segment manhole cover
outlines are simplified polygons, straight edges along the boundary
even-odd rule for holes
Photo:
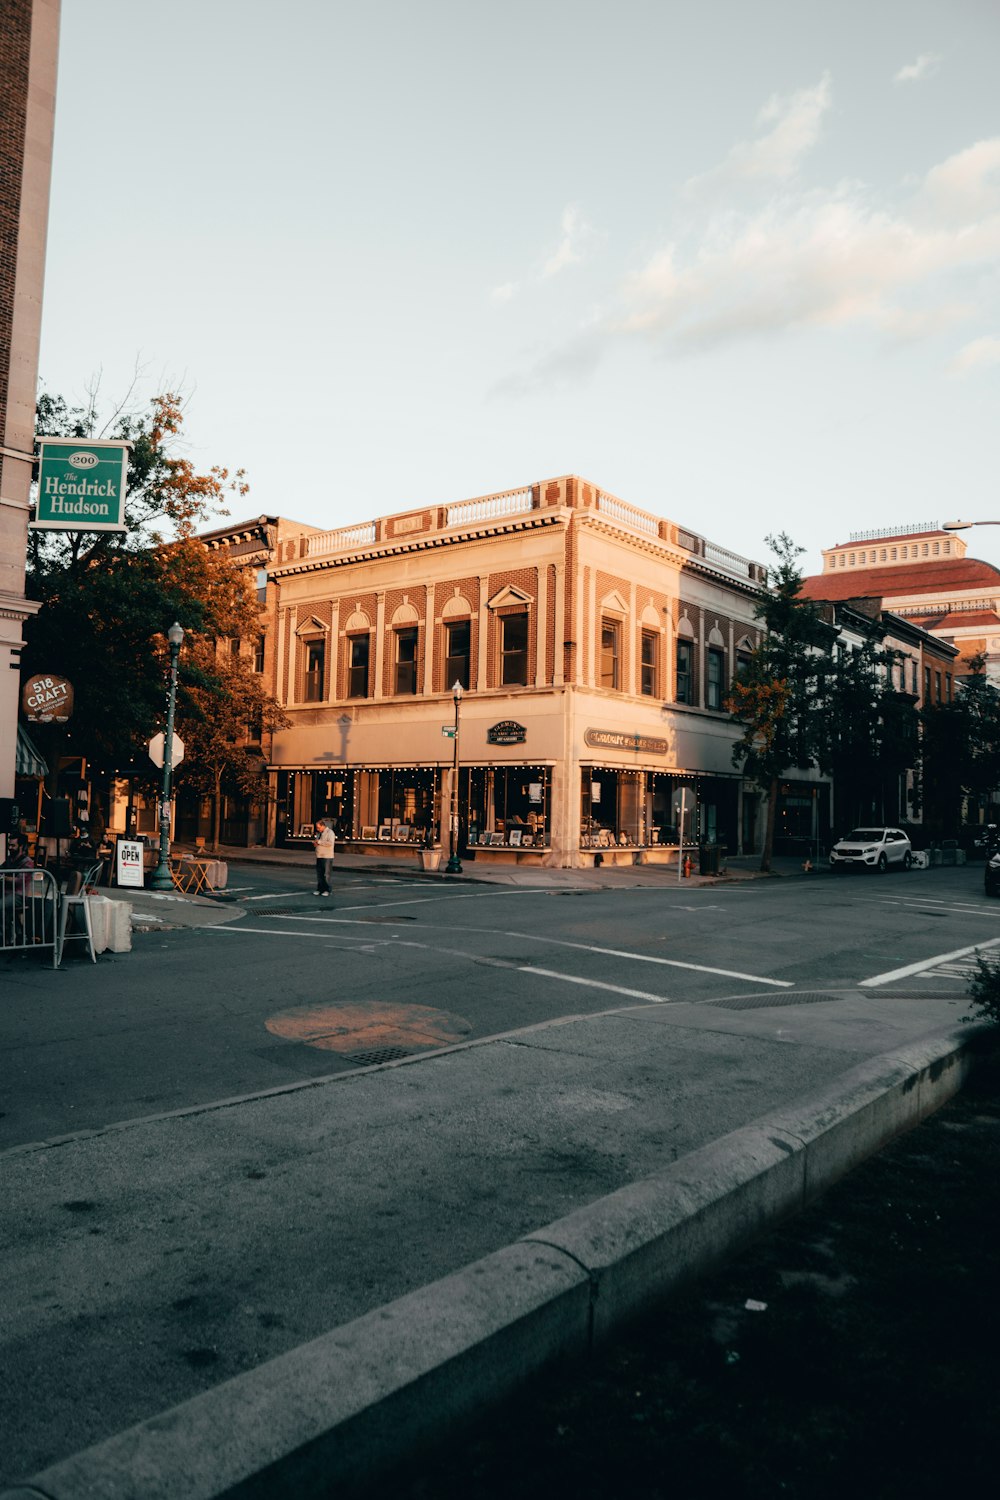
[[[841,995],[803,992],[778,995],[751,995],[723,1001],[710,1002],[712,1008],[721,1008],[735,1011],[786,1007],[790,1006],[832,1002],[845,998]]]
[[[461,1042],[471,1033],[471,1025],[463,1017],[423,1005],[366,1001],[306,1005],[279,1012],[264,1021],[268,1031],[287,1040],[336,1053],[352,1060],[364,1052],[369,1062],[372,1055],[393,1052],[393,1057],[378,1057],[381,1062]]]

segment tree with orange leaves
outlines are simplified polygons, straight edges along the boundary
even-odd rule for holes
[[[125,438],[131,445],[125,513],[127,534],[42,531],[31,532],[27,593],[43,606],[26,627],[25,671],[57,671],[74,682],[77,700],[69,727],[37,726],[39,745],[53,767],[67,750],[105,767],[145,761],[145,743],[162,725],[168,651],[165,632],[174,619],[183,624],[189,643],[181,659],[181,695],[185,687],[186,664],[197,641],[236,638],[257,632],[258,608],[242,571],[198,542],[195,529],[227,511],[227,501],[247,494],[246,474],[216,465],[201,473],[183,451],[183,402],[174,392],[156,396],[144,411],[119,407],[102,427],[93,395],[85,407],[71,407],[59,396],[40,396],[36,422],[40,436]]]

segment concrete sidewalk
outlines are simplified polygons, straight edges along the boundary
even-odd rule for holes
[[[696,1275],[943,1102],[963,1081],[975,1028],[955,1028],[961,1013],[929,998],[782,993],[779,1029],[765,1005],[656,1005],[563,1020],[410,1060],[14,1149],[0,1158],[11,1243],[4,1254],[9,1293],[0,1312],[10,1385],[6,1482],[36,1470],[7,1500],[188,1500],[362,1492],[390,1465],[503,1396],[552,1359],[579,1355],[687,1277]]]

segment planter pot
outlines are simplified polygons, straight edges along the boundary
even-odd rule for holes
[[[424,871],[437,871],[440,867],[442,856],[442,851],[438,848],[424,848],[419,851],[420,865]]]

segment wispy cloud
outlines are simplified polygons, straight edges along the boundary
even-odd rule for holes
[[[686,252],[675,243],[654,254],[622,288],[627,310],[617,326],[622,333],[653,335],[681,350],[708,347],[752,334],[775,333],[805,326],[834,327],[867,322],[894,338],[917,336],[970,309],[947,300],[943,304],[934,284],[948,273],[990,263],[1000,254],[1000,202],[994,204],[987,185],[1000,163],[1000,139],[959,154],[931,172],[905,212],[877,206],[859,184],[846,184],[831,192],[813,191],[779,197],[755,213],[717,215],[704,226],[694,247]],[[931,296],[932,306],[908,306],[909,295]]]
[[[964,376],[975,370],[1000,364],[1000,337],[992,336],[983,336],[972,341],[964,346],[949,364],[949,374],[956,376]]]
[[[828,189],[773,181],[765,202],[743,208],[704,202],[678,219],[673,236],[653,251],[618,287],[600,316],[530,364],[507,389],[521,392],[588,376],[612,347],[641,340],[667,354],[684,355],[805,329],[869,328],[890,342],[926,338],[983,312],[981,281],[973,274],[1000,261],[1000,137],[977,142],[932,167],[904,198],[878,194],[861,182],[846,181]],[[763,113],[790,132],[751,168],[781,179],[816,136],[831,93],[827,80],[786,100],[772,100]],[[953,361],[953,374],[994,363],[997,341],[988,339],[969,343]],[[726,164],[751,170],[749,154],[733,151]]]
[[[559,274],[570,267],[585,262],[604,238],[603,234],[585,219],[578,204],[570,203],[563,209],[560,219],[560,239],[557,245],[540,264],[536,262],[535,268],[528,279],[529,284],[543,282]],[[522,281],[511,280],[491,288],[488,295],[492,302],[502,304],[510,301],[522,291]]]
[[[584,220],[577,204],[569,204],[563,211],[560,224],[562,237],[557,248],[544,264],[542,275],[547,278],[555,275],[567,268],[584,260],[598,238],[597,231]]]
[[[784,97],[773,94],[758,114],[757,125],[770,127],[754,139],[734,145],[723,162],[705,173],[690,179],[684,186],[685,195],[690,198],[740,183],[788,181],[797,173],[803,160],[820,139],[823,119],[833,102],[830,76],[825,74],[817,84]]]
[[[914,62],[904,65],[894,76],[893,82],[898,83],[917,82],[934,75],[939,70],[942,59],[938,54],[920,54]]]

